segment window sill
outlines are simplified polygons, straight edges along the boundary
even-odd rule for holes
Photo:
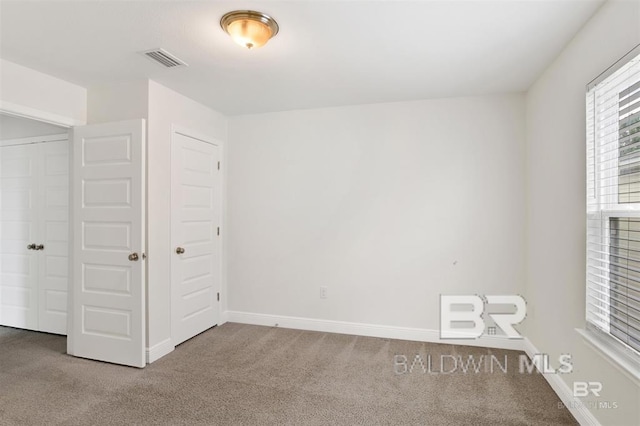
[[[590,347],[603,358],[632,380],[636,385],[640,386],[640,361],[634,359],[620,348],[613,347],[607,339],[588,329],[575,329]]]

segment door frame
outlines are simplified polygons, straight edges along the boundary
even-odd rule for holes
[[[67,137],[70,145],[69,161],[71,166],[73,160],[72,131],[74,126],[85,125],[87,120],[78,120],[72,117],[55,114],[47,111],[0,100],[0,114],[3,114],[20,118],[24,118],[55,125],[68,129]],[[70,261],[69,276],[68,299],[67,306],[68,310],[67,315],[67,347],[71,343],[73,343],[73,339],[69,333],[73,328],[73,315],[69,311],[73,304],[71,283],[73,282],[72,259],[71,253],[73,249],[73,241],[74,237],[73,230],[73,213],[70,207],[69,215],[69,263]],[[73,181],[73,171],[70,166],[69,175],[69,184],[72,185]],[[70,190],[70,206],[73,201],[72,194]]]
[[[220,234],[218,239],[219,259],[219,287],[220,299],[218,308],[218,317],[216,326],[223,325],[226,321],[226,304],[227,300],[226,269],[226,240],[225,236],[226,226],[226,175],[224,149],[224,141],[214,137],[177,124],[172,124],[171,129],[170,152],[172,152],[175,142],[175,136],[180,135],[195,139],[215,146],[219,149],[220,173],[219,187],[220,193]],[[170,278],[169,281],[169,301],[171,320],[170,326],[173,339],[173,286]],[[169,249],[173,255],[172,226],[174,213],[170,208],[169,223]],[[170,170],[173,170],[173,160],[171,157],[170,166]],[[171,265],[170,261],[169,268],[172,277]],[[170,192],[170,201],[174,195]]]
[[[22,105],[0,100],[0,113],[16,117],[29,119],[50,124],[52,124],[67,128],[86,124],[86,120],[77,120],[77,119],[52,113],[47,111],[37,109]]]
[[[60,134],[55,134],[43,136],[39,136],[23,138],[19,138],[3,140],[0,140],[0,147],[4,147],[22,145],[40,143],[53,142],[69,140],[70,138],[69,133],[64,133]]]

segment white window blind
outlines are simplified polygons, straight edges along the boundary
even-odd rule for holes
[[[587,285],[586,311],[587,322],[611,338],[613,344],[620,344],[634,355],[640,356],[640,45],[589,85],[586,98],[587,128]]]

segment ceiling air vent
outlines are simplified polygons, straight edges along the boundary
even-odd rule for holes
[[[183,66],[189,66],[185,62],[179,59],[165,50],[160,48],[147,51],[141,53],[151,60],[152,60],[168,68]]]

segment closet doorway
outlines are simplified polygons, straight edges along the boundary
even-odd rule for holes
[[[68,129],[59,126],[24,118],[0,114],[0,325],[67,335],[67,318],[69,247],[69,140]]]

